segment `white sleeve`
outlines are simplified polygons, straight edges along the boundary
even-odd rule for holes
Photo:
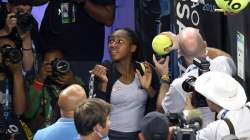
[[[185,107],[186,97],[187,96],[185,91],[182,88],[182,84],[185,79],[181,78],[177,78],[179,79],[175,79],[170,86],[168,92],[166,93],[164,98],[162,102],[162,106],[165,112],[176,113],[182,112],[183,111]]]
[[[228,127],[225,121],[223,120],[218,120],[216,121],[211,123],[206,127],[198,131],[196,136],[196,140],[220,140],[225,136],[230,134],[229,128]]]

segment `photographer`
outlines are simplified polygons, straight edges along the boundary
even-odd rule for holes
[[[189,67],[198,67],[198,70],[197,68],[192,70],[187,73],[186,73],[180,78],[175,79],[170,85],[167,83],[161,83],[170,87],[168,88],[170,89],[166,90],[164,99],[162,103],[162,106],[165,112],[174,113],[180,113],[185,109],[191,109],[194,107],[199,109],[202,113],[203,127],[205,127],[208,123],[213,122],[215,118],[214,119],[215,114],[211,112],[207,106],[206,102],[204,100],[200,100],[200,98],[196,99],[195,96],[192,98],[194,94],[193,93],[189,91],[185,91],[183,88],[183,83],[185,80],[190,78],[190,76],[196,77],[198,76],[200,72],[198,71],[204,71],[206,72],[210,70],[213,71],[220,71],[232,75],[234,74],[234,70],[232,69],[232,65],[235,65],[234,64],[231,58],[223,56],[220,56],[210,61],[210,66],[207,66],[209,62],[204,59],[201,59],[204,64],[198,64],[200,65],[204,65],[203,67],[199,66],[199,67],[193,64]]]
[[[38,30],[38,26],[36,21],[31,14],[32,6],[32,2],[29,0],[9,0],[8,3],[2,3],[2,9],[1,7],[3,13],[0,20],[5,23],[0,27],[0,36],[3,37],[8,38],[12,40],[17,44],[15,45],[21,49],[22,49],[23,57],[23,67],[25,71],[29,71],[32,67],[34,62],[34,59],[32,45],[32,41],[33,41],[37,48],[39,43]]]
[[[12,136],[19,140],[26,140],[25,135],[22,130],[22,129],[19,116],[23,114],[26,108],[26,103],[24,86],[24,82],[22,74],[21,56],[21,52],[17,53],[18,49],[15,49],[15,44],[14,42],[10,40],[5,38],[1,38],[0,41],[0,77],[0,139],[9,140],[11,135]],[[15,54],[15,56],[14,57],[10,54]]]
[[[178,74],[180,78],[184,73],[188,73],[191,69],[196,69],[197,67],[189,66],[193,64],[193,59],[196,57],[207,58],[205,59],[210,60],[218,56],[225,56],[230,57],[228,54],[218,49],[214,48],[208,47],[206,42],[200,34],[198,29],[190,27],[186,27],[188,28],[185,28],[176,35],[170,32],[163,32],[159,34],[164,35],[170,38],[171,38],[173,44],[169,51],[176,50],[177,50],[178,62],[178,68],[171,70],[176,72]],[[169,87],[170,79],[169,75],[168,70],[168,65],[159,63],[160,62],[164,62],[164,59],[159,60],[159,62],[157,62],[154,56],[154,63],[163,83],[164,83],[164,88],[162,88],[158,98],[157,105],[158,110],[162,109],[161,108],[161,103]]]
[[[42,51],[46,51],[47,49],[58,48],[62,49],[65,53],[65,58],[70,61],[72,67],[72,71],[83,79],[86,84],[89,79],[89,72],[96,64],[100,63],[103,57],[104,50],[104,46],[105,26],[109,26],[113,23],[115,12],[115,0],[33,0],[37,5],[40,4],[48,3],[43,19],[41,23],[40,31],[42,47]]]
[[[220,140],[224,137],[228,135],[235,135],[239,138],[250,138],[250,128],[248,125],[250,122],[249,118],[250,116],[250,107],[246,105],[247,98],[243,87],[234,79],[230,76],[226,74],[219,72],[211,71],[199,76],[195,82],[195,90],[206,98],[207,103],[211,111],[218,113],[217,118],[218,120],[209,124],[207,127],[197,132],[196,140]]]
[[[42,128],[48,126],[57,120],[60,115],[59,109],[57,104],[58,96],[61,90],[68,86],[72,84],[76,84],[83,85],[80,79],[74,76],[73,72],[70,69],[69,63],[65,60],[63,60],[63,53],[57,49],[53,49],[48,51],[44,54],[44,58],[38,73],[36,75],[30,82],[27,96],[28,106],[27,110],[24,115],[27,121],[35,133],[37,129]]]

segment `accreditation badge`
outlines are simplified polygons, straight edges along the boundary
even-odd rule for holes
[[[61,17],[62,24],[65,24],[72,23],[76,22],[76,7],[74,3],[64,2],[66,3],[61,3],[60,9]]]

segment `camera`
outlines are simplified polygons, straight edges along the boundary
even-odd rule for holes
[[[33,19],[32,15],[28,13],[23,13],[19,12],[15,15],[10,17],[13,18],[17,18],[17,27],[23,32],[31,31],[33,27]]]
[[[172,126],[176,126],[176,127],[173,131],[172,135],[171,136],[171,140],[195,140],[196,138],[196,132],[201,129],[202,123],[202,121],[200,117],[195,117],[188,120],[187,117],[185,117],[183,113],[169,113],[167,116]]]
[[[195,58],[193,59],[193,63],[197,68],[198,66],[198,74],[199,76],[202,75],[202,74],[207,72],[211,70],[209,69],[210,65],[210,62],[204,58]],[[196,77],[192,76],[190,76],[183,82],[182,86],[183,90],[187,92],[193,92],[194,90],[194,82],[196,81]]]
[[[209,69],[210,65],[210,62],[205,58],[194,58],[193,60],[193,64],[197,66],[198,68],[198,74],[199,76],[211,70]]]
[[[53,73],[52,71],[52,77],[53,79],[57,79],[57,77],[65,74],[70,71],[70,66],[69,62],[63,59],[56,58],[56,59],[51,62],[52,69]]]
[[[3,62],[6,62],[4,61],[9,60],[11,63],[16,64],[22,61],[22,54],[20,50],[15,47],[11,47],[10,45],[2,45],[4,46],[0,47],[0,52],[2,55]]]
[[[207,107],[207,103],[205,97],[200,94],[194,90],[194,84],[196,80],[196,77],[192,76],[190,76],[182,83],[182,87],[185,92],[192,92],[191,105],[192,103],[193,107]],[[194,58],[193,63],[194,65],[198,67],[198,76],[199,76],[211,70],[209,68],[210,66],[210,62],[204,58]]]

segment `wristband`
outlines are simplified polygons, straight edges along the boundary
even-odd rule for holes
[[[170,78],[168,74],[165,74],[160,77],[160,81],[161,83],[165,83],[169,84],[170,82]]]
[[[43,88],[44,84],[36,80],[34,80],[33,83],[33,87],[38,90],[41,90]]]
[[[22,51],[33,51],[33,49],[31,48],[25,49],[27,48],[22,48]]]

